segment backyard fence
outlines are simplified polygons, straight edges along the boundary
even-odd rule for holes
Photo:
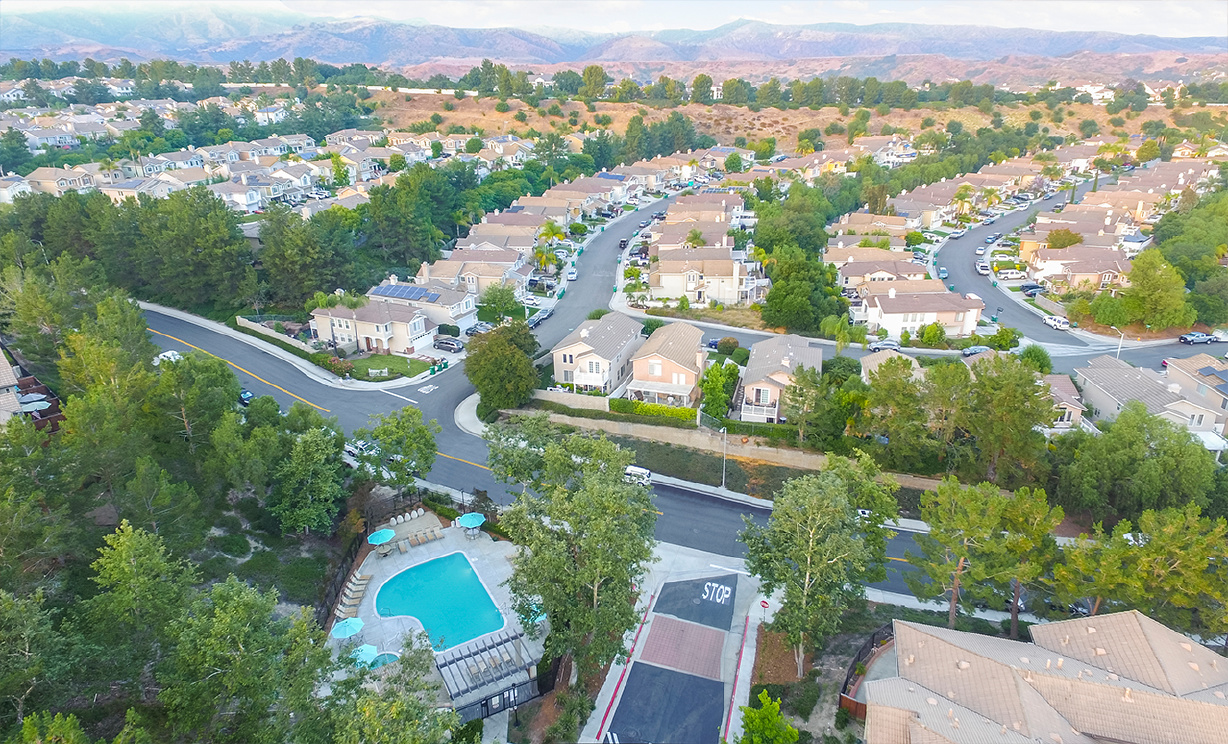
[[[894,630],[893,623],[889,622],[874,631],[858,650],[850,662],[839,695],[839,707],[848,711],[850,715],[860,721],[864,721],[866,716],[866,703],[855,700],[854,695],[857,682],[864,673],[858,674],[857,667],[874,654],[876,650],[886,642],[893,638]]]

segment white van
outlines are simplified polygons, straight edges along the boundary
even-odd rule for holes
[[[1050,327],[1057,330],[1069,330],[1070,326],[1070,321],[1066,318],[1052,315],[1048,315],[1043,318],[1043,322]]]
[[[628,483],[650,487],[651,485],[651,471],[645,468],[632,465],[625,468],[624,475],[624,480]]]

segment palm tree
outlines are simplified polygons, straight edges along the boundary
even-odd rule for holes
[[[538,271],[544,272],[550,267],[557,265],[559,259],[547,245],[537,245],[534,249],[532,259],[534,265]]]
[[[992,206],[1002,201],[998,188],[992,187],[982,187],[980,190],[980,194],[986,206]]]
[[[557,244],[557,242],[566,238],[566,233],[561,226],[552,220],[549,220],[540,227],[537,237],[539,244],[552,245]]]
[[[764,269],[766,272],[766,267],[777,263],[777,260],[775,256],[769,253],[759,246],[754,246],[753,248],[752,255],[755,261],[759,263]]]
[[[698,229],[693,229],[689,231],[682,245],[694,248],[702,246],[704,243],[704,238],[702,232]]]
[[[840,356],[844,348],[848,346],[851,340],[849,315],[847,312],[840,316],[831,315],[824,317],[820,324],[820,333],[833,339],[836,344],[836,355]]]
[[[960,214],[966,213],[972,207],[972,198],[975,192],[974,188],[969,184],[962,184],[953,195],[952,203],[956,205]]]

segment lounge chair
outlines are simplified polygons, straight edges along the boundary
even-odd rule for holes
[[[502,646],[499,650],[501,653],[504,663],[508,664],[512,664],[513,659],[506,646]]]
[[[369,581],[373,578],[373,574],[367,574],[363,575],[357,575],[357,579],[365,582]]]
[[[365,595],[365,588],[358,588],[356,589],[346,589],[343,593],[343,597],[348,600],[358,601]]]
[[[432,528],[431,531],[432,539],[442,539],[443,535],[440,532],[438,528]]]
[[[354,576],[347,582],[349,586],[356,587],[360,586],[364,586],[369,583],[370,579],[368,578],[365,579],[357,576]]]
[[[397,544],[400,553],[404,554],[408,552],[408,548],[406,544],[406,540],[400,540]]]
[[[358,613],[357,608],[346,608],[338,607],[335,613],[335,619],[340,620],[356,617]]]

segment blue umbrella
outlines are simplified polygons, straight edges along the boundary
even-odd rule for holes
[[[468,529],[479,528],[486,520],[485,516],[480,513],[472,512],[459,516],[456,521],[461,527]]]
[[[388,542],[395,537],[395,532],[391,529],[382,529],[371,534],[368,538],[368,542],[373,545],[380,545]]]
[[[377,655],[377,650],[375,646],[370,644],[364,644],[354,650],[352,657],[357,665],[370,665]]]
[[[332,629],[331,634],[334,638],[348,638],[356,634],[362,630],[364,624],[361,619],[355,617],[353,618],[347,618],[335,624]]]

